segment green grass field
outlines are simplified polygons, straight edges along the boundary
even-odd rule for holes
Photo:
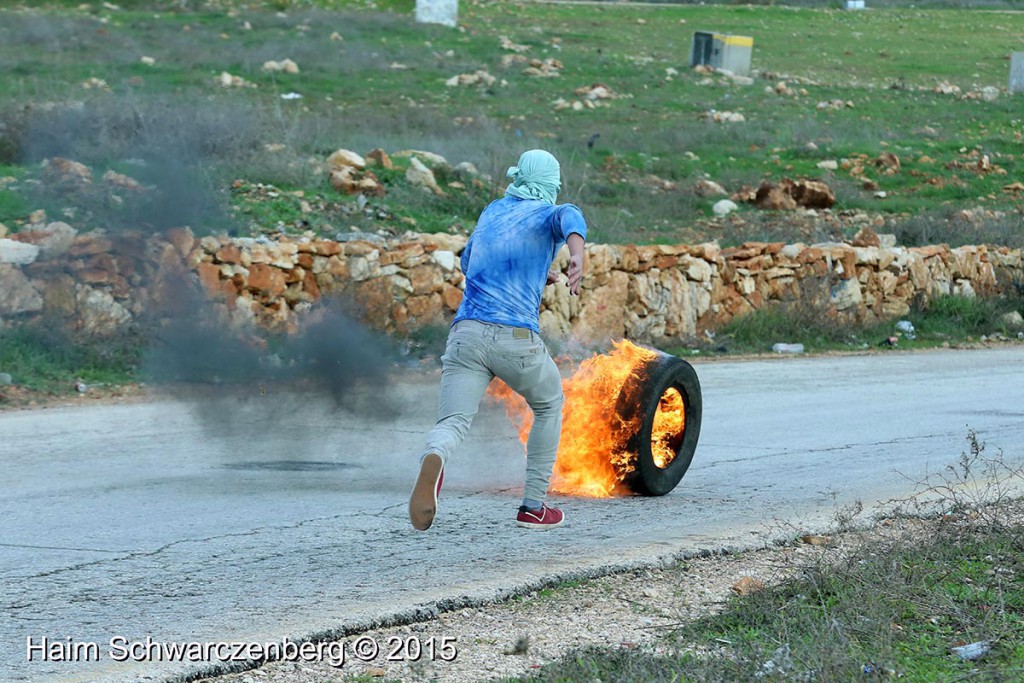
[[[141,227],[187,222],[200,231],[336,231],[378,229],[468,230],[481,206],[501,191],[504,170],[526,147],[545,146],[561,157],[565,179],[561,200],[579,203],[592,223],[591,240],[609,242],[674,242],[716,239],[725,245],[749,239],[836,239],[850,231],[840,219],[823,228],[812,221],[744,206],[738,221],[710,221],[712,199],[694,193],[695,182],[710,177],[731,192],[783,177],[822,178],[837,192],[836,215],[857,210],[883,213],[903,241],[1020,243],[1021,216],[1016,193],[1002,189],[1019,178],[1024,147],[1020,97],[1006,95],[1010,53],[1024,45],[1024,14],[973,9],[882,8],[859,12],[819,7],[462,2],[459,29],[414,24],[409,2],[123,2],[117,10],[95,3],[6,4],[0,11],[0,163],[26,170],[0,192],[0,219],[16,229],[31,206],[87,224]],[[341,146],[357,151],[423,149],[443,154],[452,164],[467,160],[495,179],[484,189],[453,189],[447,197],[426,196],[407,187],[400,171],[383,180],[389,194],[362,207],[331,188],[313,162]],[[87,163],[97,176],[110,167],[161,189],[163,200],[129,207],[109,197],[41,191],[33,182],[41,159],[60,155]],[[753,36],[754,85],[737,85],[721,75],[693,73],[688,66],[692,35],[697,29]],[[616,96],[580,110],[556,109],[555,101],[583,101],[576,89],[603,83]],[[555,77],[525,76],[523,58],[561,63]],[[863,175],[820,169],[819,161],[862,158]],[[273,185],[277,198],[230,191],[235,179]],[[494,76],[494,83],[446,87],[446,79],[480,70]],[[300,191],[315,199],[315,216],[301,216],[285,193]],[[297,75],[262,71],[263,62],[288,58],[299,64]],[[901,169],[890,176],[872,163],[883,151],[898,155]],[[742,113],[746,122],[725,124],[708,120],[709,111]],[[216,81],[225,70],[255,87],[223,88]],[[980,207],[993,213],[966,223],[956,213]],[[984,87],[1002,90],[993,102],[979,98]],[[933,92],[940,83],[959,88],[960,95]],[[836,99],[844,104],[836,110],[817,106]],[[89,78],[104,81],[100,87],[83,87]]]
[[[564,162],[563,199],[583,206],[597,242],[691,242],[715,239],[725,246],[751,239],[822,240],[850,236],[844,217],[856,211],[880,212],[903,243],[1024,243],[1017,196],[1002,189],[1017,179],[1024,150],[1021,96],[970,100],[983,88],[1005,87],[1009,54],[1024,42],[1024,14],[978,9],[888,7],[859,12],[820,7],[462,2],[459,29],[414,24],[412,0],[268,2],[128,0],[117,5],[69,1],[0,4],[0,222],[17,231],[37,208],[82,230],[92,227],[157,229],[185,224],[201,232],[236,234],[371,231],[469,231],[482,207],[504,189],[503,172],[526,147],[547,146]],[[891,325],[859,330],[824,324],[818,311],[767,311],[735,321],[707,343],[709,353],[759,353],[780,339],[803,343],[811,351],[873,347],[892,333]],[[435,169],[446,196],[427,194],[405,182],[406,159],[395,156],[395,170],[376,169],[387,195],[361,199],[332,189],[321,167],[326,156],[342,146],[364,154],[373,148],[426,150],[475,164],[490,182],[446,166]],[[828,221],[743,206],[737,218],[710,220],[713,197],[699,197],[694,184],[707,177],[733,191],[784,177],[821,178],[833,187],[839,200]],[[3,365],[21,385],[61,394],[77,375],[110,371],[125,382],[135,373],[125,355],[82,357],[67,354],[67,344],[21,338],[5,331]],[[999,315],[1017,302],[954,302],[910,315],[920,334],[899,347],[935,346],[1001,331]],[[689,50],[695,29],[753,36],[753,85],[689,69]],[[56,155],[80,161],[92,168],[92,183],[72,186],[48,181],[40,162]],[[575,90],[600,83],[616,95],[591,107],[556,109],[555,101],[583,101]],[[107,169],[128,175],[152,189],[136,195],[101,180]],[[523,59],[558,60],[554,77],[527,76]],[[816,166],[825,159],[861,159],[863,176]],[[448,87],[448,78],[482,71],[494,77],[493,83]],[[297,74],[263,71],[263,62],[288,58],[299,64]],[[739,111],[747,121],[726,125],[707,120],[708,111]],[[900,157],[900,171],[891,174],[871,163],[886,151]],[[222,71],[244,79],[251,87],[219,86]],[[866,176],[889,195],[882,201],[862,187]],[[960,96],[933,92],[940,82],[960,88]],[[837,109],[817,107],[834,99],[844,103]]]

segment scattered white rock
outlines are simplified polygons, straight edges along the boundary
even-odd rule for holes
[[[82,82],[82,88],[90,90],[95,89],[107,91],[110,91],[110,87],[105,80],[94,77],[91,77]]]
[[[133,178],[124,174],[118,173],[112,170],[107,170],[102,177],[103,181],[118,188],[134,192],[143,192],[146,188]]]
[[[991,650],[991,645],[989,641],[979,641],[965,645],[951,648],[951,651],[960,658],[967,661],[974,661],[980,659]]]
[[[343,167],[350,167],[362,170],[366,167],[366,161],[362,156],[355,152],[345,149],[339,149],[334,152],[325,160],[329,171],[336,170]]]
[[[36,245],[5,238],[0,240],[0,263],[19,265],[27,265],[35,262],[40,252],[40,248]]]
[[[154,66],[156,62],[155,58],[148,56],[141,56],[140,61],[143,65],[150,66]]]
[[[478,85],[490,86],[496,81],[495,77],[485,70],[478,70],[472,73],[453,76],[444,82],[447,87]]]
[[[715,122],[722,123],[741,123],[746,121],[745,117],[742,113],[727,111],[719,111],[711,110],[705,114],[705,117]]]
[[[1024,316],[1018,311],[1011,311],[1001,316],[1000,321],[1006,327],[1010,329],[1021,329],[1024,325]]]
[[[548,58],[543,60],[535,59],[529,60],[529,66],[522,71],[524,75],[535,77],[556,77],[560,75],[561,71],[564,67],[563,63],[556,59]]]
[[[43,297],[28,278],[22,273],[21,269],[14,266],[0,263],[0,292],[4,292],[0,299],[0,316],[37,312],[43,308]]]
[[[432,259],[446,271],[450,271],[454,270],[456,262],[456,256],[452,251],[442,250],[437,250],[431,253]]]
[[[472,163],[467,161],[462,161],[453,168],[457,171],[476,177],[481,175],[476,166]]]
[[[430,191],[439,196],[443,196],[444,192],[437,184],[433,171],[421,162],[416,156],[410,158],[410,166],[406,173],[406,179],[410,184],[422,187]]]
[[[502,35],[500,38],[500,42],[502,49],[503,49],[518,53],[524,52],[530,50],[529,46],[512,42],[508,36]]]
[[[706,179],[700,179],[695,185],[694,191],[698,196],[705,197],[720,196],[728,194],[727,190],[720,184],[714,181]]]
[[[590,86],[584,86],[575,90],[575,94],[582,97],[586,100],[594,101],[595,100],[603,100],[614,99],[618,96],[607,86],[601,83],[597,83]]]
[[[724,199],[715,203],[712,208],[713,214],[717,217],[724,217],[738,209],[738,205],[734,202],[728,199]]]
[[[834,99],[832,100],[817,102],[816,108],[820,110],[830,109],[835,110],[839,110],[845,108],[854,108],[854,103],[849,100]]]
[[[269,60],[263,64],[262,69],[263,71],[272,72],[281,72],[289,74],[295,74],[299,73],[299,68],[296,62],[290,59],[285,59],[280,61]]]
[[[257,85],[248,81],[239,76],[233,75],[228,72],[224,71],[220,74],[217,80],[220,86],[225,87],[234,87],[238,88],[243,87],[248,87],[255,88]]]
[[[394,158],[409,158],[416,157],[430,167],[433,168],[440,166],[449,166],[447,159],[443,156],[433,152],[422,150],[409,149],[395,152],[391,155]]]
[[[816,164],[817,168],[825,170],[838,170],[838,162],[833,159],[822,161]]]

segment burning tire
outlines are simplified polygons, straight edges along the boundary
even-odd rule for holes
[[[700,384],[695,371],[689,363],[675,356],[659,353],[656,358],[648,362],[642,372],[637,373],[622,389],[618,403],[620,415],[627,421],[640,416],[640,428],[629,440],[629,450],[636,454],[635,468],[623,480],[623,484],[635,493],[654,496],[666,495],[677,486],[692,462],[700,432],[702,409]]]

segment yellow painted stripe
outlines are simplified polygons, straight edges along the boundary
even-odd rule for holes
[[[730,45],[752,47],[753,45],[753,37],[730,35],[724,35],[720,37],[726,45]]]

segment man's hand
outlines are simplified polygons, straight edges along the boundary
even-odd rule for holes
[[[579,233],[573,233],[568,236],[567,242],[570,253],[569,265],[567,271],[567,275],[568,279],[567,284],[571,295],[578,295],[583,276],[584,254],[584,239]]]
[[[578,295],[583,275],[583,256],[582,255],[571,255],[567,272],[568,281],[566,283],[569,288],[570,294],[574,295]]]
[[[560,275],[559,271],[555,270],[550,270],[547,276],[547,280],[546,284],[550,285],[558,283],[560,280]]]

